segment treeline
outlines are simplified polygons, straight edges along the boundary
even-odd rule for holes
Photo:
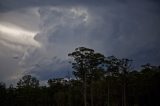
[[[12,85],[8,88],[6,88],[4,83],[0,82],[0,106],[160,106],[160,66],[153,66],[149,64],[142,65],[141,69],[137,71],[132,68],[132,60],[126,59],[125,58],[121,59],[117,58],[113,56],[106,57],[102,54],[98,53],[91,49],[83,47],[81,47],[74,49],[76,50],[68,55],[74,59],[70,62],[74,70],[73,73],[74,77],[70,78],[68,75],[68,78],[54,78],[48,80],[48,86],[40,86],[38,79],[30,75],[26,75],[21,78],[17,83],[16,88]]]

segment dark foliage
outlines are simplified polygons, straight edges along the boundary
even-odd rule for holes
[[[127,59],[119,59],[113,56],[107,57],[99,53],[97,53],[93,50],[85,47],[81,47],[74,50],[74,52],[69,54],[69,56],[73,57],[72,65],[75,70],[73,73],[76,79],[68,77],[69,78],[54,78],[48,80],[48,86],[39,86],[39,81],[34,77],[30,75],[26,75],[21,78],[18,82],[16,87],[14,87],[11,84],[7,89],[4,82],[0,82],[0,106],[160,106],[160,66],[153,66],[149,64],[143,65],[140,70],[137,71],[132,68],[131,60]]]

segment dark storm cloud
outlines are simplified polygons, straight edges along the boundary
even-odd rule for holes
[[[52,78],[55,77],[53,78],[63,77],[67,77],[67,75],[68,75],[72,76],[72,72],[71,72],[72,70],[70,64],[69,65],[68,61],[61,60],[56,57],[52,58],[50,61],[46,61],[40,62],[33,66],[33,68],[28,72],[25,74],[31,74],[39,77],[40,80],[49,80],[47,79]]]
[[[158,5],[160,5],[160,1],[158,0],[133,0],[135,1],[131,0],[1,0],[0,3],[0,11],[2,12],[6,12],[12,10],[23,8],[26,8],[38,6],[65,6],[78,5],[82,5],[86,6],[90,5],[95,6],[101,6],[105,5],[103,6],[109,5],[116,2],[117,3],[125,3],[132,2],[134,3],[139,2],[137,3],[149,2],[153,3],[153,2],[157,4]]]
[[[107,47],[112,49],[110,49],[106,52],[123,57],[132,58],[143,64],[148,61],[148,62],[152,62],[154,64],[159,64],[159,61],[156,61],[160,59],[159,53],[160,49],[160,47],[157,45],[160,45],[159,41],[160,37],[159,35],[160,33],[160,23],[159,18],[160,20],[160,15],[158,11],[157,13],[158,8],[156,6],[154,9],[154,5],[146,4],[148,6],[144,7],[141,5],[135,5],[131,4],[125,7],[118,7],[116,10],[112,9],[114,10],[110,13],[113,15],[110,20],[111,20],[112,33],[111,33],[108,41],[106,41],[105,45],[107,45],[103,48]],[[110,16],[108,15],[103,17],[106,18]],[[148,54],[148,57],[143,57],[143,55],[147,56]],[[154,54],[156,53],[157,55]],[[152,57],[151,55],[152,53]],[[153,58],[154,56],[154,60]]]
[[[50,11],[46,22],[45,26],[47,30],[48,25],[51,26],[55,24],[56,22],[60,23],[60,18],[61,20],[64,16],[65,18],[64,19],[66,23],[62,25],[63,24],[59,24],[56,27],[57,30],[52,32],[53,31],[47,31],[48,38],[48,42],[50,42],[50,44],[62,44],[66,45],[69,44],[69,48],[76,43],[80,45],[83,45],[93,48],[102,52],[107,55],[116,55],[120,57],[132,58],[136,58],[138,62],[143,63],[143,64],[149,60],[154,60],[151,58],[147,59],[142,57],[144,56],[142,55],[147,55],[154,51],[152,50],[159,52],[159,43],[160,35],[159,37],[160,32],[159,27],[160,29],[160,20],[159,22],[160,16],[157,9],[159,9],[156,4],[149,4],[148,2],[143,4],[132,4],[132,1],[131,3],[125,4],[121,4],[117,3],[108,5],[105,7],[94,7],[92,6],[88,8],[88,11],[91,15],[93,24],[91,22],[89,26],[87,26],[83,23],[79,23],[78,25],[73,25],[69,23],[78,23],[79,20],[74,20],[76,19],[69,20],[64,14],[67,12],[59,12],[47,10],[48,11]],[[155,55],[155,59],[159,60],[159,56]],[[143,53],[138,55],[143,56],[141,57],[134,55],[139,53]],[[160,63],[155,60],[154,64],[158,64]],[[46,13],[44,12],[43,16],[46,16]],[[138,59],[137,57],[141,58],[142,59]],[[144,51],[148,51],[149,52],[144,52]],[[52,20],[50,19],[54,19],[54,21]],[[76,44],[75,46],[72,47],[76,47]]]
[[[0,11],[2,12],[6,12],[12,10],[29,7],[42,6],[58,6],[56,5],[61,6],[76,5],[80,5],[84,4],[82,5],[91,4],[89,5],[96,3],[97,5],[97,0],[93,1],[95,0],[91,1],[91,0],[67,0],[68,1],[64,0],[26,0],[28,1],[24,0],[2,0],[4,1],[0,1]],[[106,3],[106,0],[101,0],[99,1],[103,4]],[[99,2],[98,3],[99,5]]]
[[[30,23],[34,24],[36,17],[38,21],[36,22],[40,28],[34,28],[39,30],[38,34],[33,38],[38,41],[42,46],[41,48],[29,48],[25,52],[23,57],[19,63],[23,66],[23,69],[25,69],[25,73],[30,74],[37,76],[42,80],[46,80],[49,78],[61,76],[65,76],[70,69],[71,71],[71,66],[68,62],[67,54],[73,51],[76,47],[83,46],[89,47],[94,49],[99,52],[101,52],[107,56],[114,55],[122,58],[124,57],[133,59],[136,64],[136,67],[140,65],[149,62],[153,64],[160,64],[160,46],[160,4],[159,0],[0,0],[0,14],[12,12],[11,17],[14,13],[14,11],[18,11],[18,14],[26,14],[30,8],[39,8],[36,10],[33,9],[36,14],[33,19]],[[31,18],[33,18],[31,14],[30,14],[25,23],[20,23],[25,26]],[[6,59],[6,62],[0,63],[0,68],[9,61],[8,57],[2,59]],[[8,63],[8,66],[13,67],[14,63]],[[26,15],[21,17],[23,18],[27,16]],[[31,29],[32,27],[35,25],[31,25]],[[6,73],[10,73],[8,70]],[[33,10],[31,9],[29,13]],[[29,25],[26,27],[30,27]]]

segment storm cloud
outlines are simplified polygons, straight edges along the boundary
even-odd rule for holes
[[[67,55],[68,53],[73,51],[76,47],[83,46],[95,49],[95,50],[104,54],[107,56],[114,55],[120,57],[130,58],[134,60],[136,64],[134,65],[137,67],[142,64],[149,62],[152,64],[158,65],[160,62],[160,49],[159,45],[160,35],[160,2],[157,0],[111,0],[113,1],[105,0],[60,0],[26,0],[5,0],[0,2],[0,65],[1,73],[0,80],[14,83],[20,77],[25,74],[31,74],[37,77],[43,81],[53,77],[65,77],[68,71],[71,72],[71,65],[68,63],[69,59]]]

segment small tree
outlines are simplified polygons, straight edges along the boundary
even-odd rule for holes
[[[17,86],[19,88],[26,88],[24,87],[37,88],[39,85],[39,80],[38,80],[34,77],[33,77],[30,75],[26,75],[24,76],[18,81]]]

